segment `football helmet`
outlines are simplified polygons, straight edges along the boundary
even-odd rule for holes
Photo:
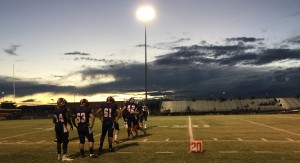
[[[106,102],[115,103],[115,101],[113,97],[112,96],[108,96],[110,97],[107,97]]]
[[[67,101],[63,98],[58,98],[57,102],[57,106],[61,107],[65,107],[67,105]]]
[[[89,103],[87,99],[81,99],[80,102],[80,106],[88,107],[89,105]]]
[[[132,96],[129,100],[129,102],[133,103],[134,101],[135,103],[135,100]]]

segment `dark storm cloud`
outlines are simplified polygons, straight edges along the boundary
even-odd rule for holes
[[[204,99],[210,96],[225,96],[229,98],[237,98],[238,96],[251,97],[249,96],[263,97],[267,94],[270,96],[292,96],[300,93],[300,67],[288,68],[289,69],[275,67],[271,68],[264,65],[276,62],[294,61],[299,63],[300,57],[300,49],[292,49],[287,47],[274,49],[263,47],[261,43],[264,39],[257,38],[249,39],[250,38],[228,38],[231,40],[237,40],[228,45],[213,45],[206,42],[200,45],[182,46],[173,47],[173,51],[167,54],[158,57],[152,62],[148,62],[148,90],[150,95],[166,95],[173,96],[190,97],[198,99]],[[144,63],[130,63],[124,64],[120,62],[100,60],[110,65],[97,68],[84,68],[80,71],[74,72],[72,74],[80,75],[82,81],[88,82],[88,80],[98,80],[99,76],[113,76],[116,81],[107,83],[97,83],[88,85],[83,87],[69,86],[60,86],[48,84],[41,84],[34,82],[23,81],[19,80],[16,84],[17,92],[17,96],[24,96],[30,94],[46,92],[63,93],[73,94],[76,90],[79,94],[90,95],[98,93],[111,93],[111,92],[123,94],[129,92],[143,92],[145,88],[144,73]],[[11,79],[1,77],[0,84],[11,89]],[[91,58],[90,61],[99,61]],[[251,45],[247,44],[251,41]],[[251,40],[257,40],[252,42]]]
[[[38,93],[52,92],[57,93],[68,93],[71,91],[69,90],[74,90],[75,87],[71,86],[61,86],[49,84],[41,84],[37,82],[29,81],[24,81],[21,79],[15,78],[15,83],[16,95],[17,97],[21,97]],[[13,79],[9,77],[0,76],[0,80],[1,90],[0,91],[5,92],[6,95],[13,95],[13,88],[12,83]]]
[[[24,103],[29,102],[27,103],[33,102],[37,102],[37,100],[35,99],[28,99],[20,102],[26,102]]]
[[[227,38],[226,41],[229,42],[235,41],[242,42],[253,42],[262,41],[265,39],[261,38],[247,37],[238,37],[236,38]]]
[[[285,41],[288,43],[295,44],[300,44],[300,35],[298,36],[296,36]]]
[[[81,55],[86,56],[91,54],[88,53],[84,53],[76,51],[73,52],[65,53],[63,54],[66,55]]]
[[[5,52],[10,55],[18,55],[16,52],[18,47],[20,47],[20,45],[11,45],[11,47],[6,49],[4,49],[4,53]]]

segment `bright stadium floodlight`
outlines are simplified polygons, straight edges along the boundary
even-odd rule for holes
[[[154,19],[155,17],[155,11],[153,7],[149,6],[141,6],[143,7],[139,7],[136,12],[137,19],[145,23],[145,98],[147,104],[147,27],[146,23]]]

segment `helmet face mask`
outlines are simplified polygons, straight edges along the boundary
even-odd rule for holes
[[[67,105],[67,101],[63,98],[58,98],[57,102],[57,106],[61,107],[65,107]]]
[[[87,107],[89,106],[89,103],[87,99],[81,99],[80,104],[80,106]]]

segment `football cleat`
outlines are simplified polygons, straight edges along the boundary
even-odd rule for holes
[[[100,158],[94,154],[90,154],[90,158]]]
[[[61,154],[58,154],[57,160],[59,161],[62,160]]]
[[[68,156],[64,154],[62,158],[62,161],[72,161],[73,159],[66,157]]]

